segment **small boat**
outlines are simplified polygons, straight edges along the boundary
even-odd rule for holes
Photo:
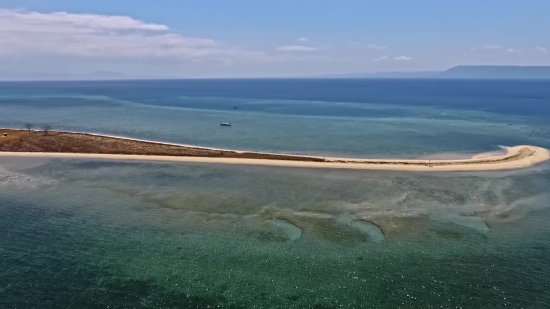
[[[234,110],[235,108],[235,110],[239,108],[237,107],[233,107]]]
[[[221,123],[220,126],[231,126],[231,123]]]

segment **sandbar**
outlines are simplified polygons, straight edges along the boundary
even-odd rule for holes
[[[10,134],[17,132],[20,136],[16,139],[3,141],[0,136],[0,157],[30,157],[72,159],[85,159],[172,162],[248,165],[312,168],[352,169],[437,172],[438,171],[489,171],[518,169],[530,167],[550,160],[550,151],[544,148],[530,145],[524,145],[509,147],[501,147],[503,151],[490,154],[485,154],[467,159],[442,159],[438,160],[418,159],[362,159],[331,157],[309,156],[242,151],[157,142],[95,134],[57,131],[48,133],[33,131],[25,135],[19,130],[11,130]]]

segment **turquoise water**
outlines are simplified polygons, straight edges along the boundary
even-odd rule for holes
[[[336,170],[137,162],[0,158],[0,308],[546,308],[550,306],[550,224],[550,165],[546,164],[520,171],[461,173],[426,173]],[[285,94],[256,93],[240,92],[222,100],[221,93],[232,89],[218,80],[209,93],[198,95],[200,87],[166,85],[166,91],[133,93],[121,86],[57,84],[0,87],[0,126],[19,126],[23,122],[48,123],[59,129],[80,130],[211,146],[304,153],[364,156],[419,156],[441,153],[452,155],[495,149],[498,144],[531,144],[549,147],[547,114],[534,112],[533,96],[545,91],[530,84],[513,97],[527,97],[522,113],[503,106],[470,107],[462,105],[411,104],[381,92],[376,103],[369,98],[338,102],[333,96],[323,102],[311,91],[311,100]],[[455,88],[447,85],[423,86],[443,91],[447,87],[476,102],[488,101],[487,95],[458,83]],[[344,93],[364,93],[368,98],[368,84],[349,83]],[[509,86],[499,90],[489,84],[482,88],[509,99]],[[445,92],[438,96],[424,95],[427,102],[438,102],[439,97],[455,98]],[[236,125],[223,131],[217,123],[228,119]],[[405,88],[414,102],[420,100],[416,90]],[[144,102],[157,98],[156,105]]]

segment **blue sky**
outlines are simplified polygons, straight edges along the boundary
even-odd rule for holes
[[[233,0],[190,1],[112,0],[79,1],[69,0],[0,0],[0,71],[46,74],[52,73],[81,74],[97,71],[116,71],[131,77],[219,77],[290,76],[361,72],[439,70],[462,64],[550,65],[550,1],[468,0],[455,1],[427,0],[362,1],[284,0],[273,1]]]

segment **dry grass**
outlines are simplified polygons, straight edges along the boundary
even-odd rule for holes
[[[0,129],[0,145],[2,144],[1,143],[20,139],[25,137],[30,134],[26,131],[22,130],[1,129]],[[7,133],[8,135],[6,138],[3,133]]]
[[[50,132],[47,134],[42,131],[31,131],[30,134],[23,130],[3,130],[9,134],[7,139],[0,139],[0,151],[9,152],[43,152],[76,153],[116,154],[139,155],[181,156],[204,157],[245,158],[280,160],[309,161],[322,162],[323,159],[310,157],[242,152],[205,149],[164,144],[160,143],[136,141],[127,139],[99,136],[82,133],[56,132]]]

